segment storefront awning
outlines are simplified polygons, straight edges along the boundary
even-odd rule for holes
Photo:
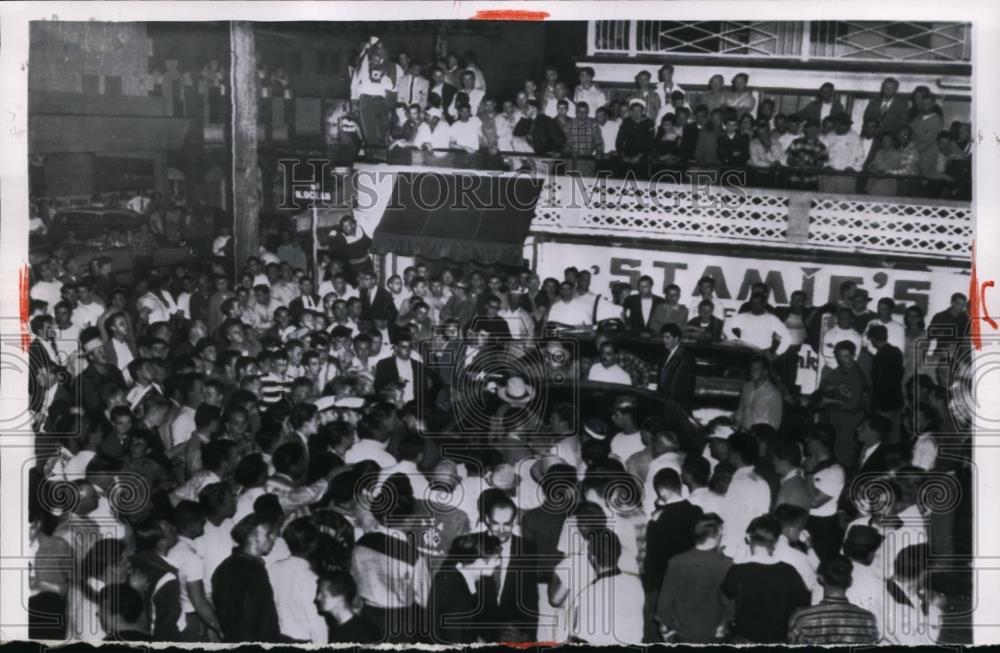
[[[397,173],[392,196],[374,233],[374,248],[377,253],[463,261],[519,265],[523,259],[523,246],[530,227],[535,205],[541,192],[542,182],[525,176],[496,176],[465,174],[444,174],[414,171]]]

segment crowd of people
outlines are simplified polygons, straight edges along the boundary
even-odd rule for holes
[[[705,89],[684,89],[674,81],[674,65],[663,64],[654,78],[648,69],[636,74],[634,88],[625,93],[606,91],[595,84],[593,67],[579,67],[577,80],[561,80],[557,67],[546,67],[541,83],[528,79],[507,97],[490,88],[472,53],[424,66],[402,53],[394,63],[382,42],[373,37],[352,71],[352,91],[366,156],[386,159],[399,161],[411,151],[428,151],[433,165],[469,166],[503,169],[532,169],[535,160],[516,153],[570,160],[563,164],[586,175],[607,169],[615,176],[635,175],[641,178],[664,172],[740,171],[750,186],[795,188],[885,196],[912,195],[968,199],[971,195],[972,124],[954,121],[946,127],[935,94],[926,86],[916,86],[905,97],[896,78],[885,78],[878,96],[868,99],[861,124],[856,126],[831,82],[823,83],[811,101],[789,113],[780,112],[775,98],[757,95],[746,72],[734,75],[728,88],[722,75],[712,75]]]
[[[961,294],[932,318],[931,351],[915,365],[918,343],[929,338],[922,309],[881,298],[874,313],[866,290],[848,281],[835,302],[814,308],[801,290],[784,306],[771,306],[769,288],[760,284],[743,303],[717,297],[711,277],[692,289],[667,286],[660,297],[648,276],[603,296],[591,288],[591,272],[569,267],[560,281],[525,270],[442,267],[424,262],[381,280],[369,252],[370,238],[346,215],[322,256],[323,278],[313,279],[291,237],[245,262],[234,281],[222,256],[152,271],[123,287],[102,259],[83,272],[64,248],[33,267],[30,295],[31,410],[39,455],[30,480],[32,638],[212,642],[584,642],[594,644],[740,642],[813,644],[938,643],[968,596],[967,586],[936,564],[970,547],[968,425],[954,405],[966,379],[959,366],[970,319]],[[692,350],[704,345],[752,350],[739,403],[709,421],[696,420],[699,367]],[[802,392],[782,367],[801,347],[814,347],[826,360],[816,392]],[[557,378],[579,387],[584,401],[606,396],[608,407],[542,400]],[[596,339],[595,359],[583,359],[564,343],[571,337]],[[471,404],[484,426],[453,417]]]

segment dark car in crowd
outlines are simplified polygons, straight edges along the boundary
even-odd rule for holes
[[[695,391],[695,408],[735,409],[748,372],[750,360],[758,350],[738,343],[725,341],[710,344],[682,341],[682,345],[694,357],[696,368]],[[653,384],[666,358],[666,351],[660,338],[623,335],[609,335],[620,351],[633,353],[651,367]],[[598,336],[589,331],[566,329],[551,335],[557,338],[574,342],[577,350],[576,355],[583,364],[582,374],[586,374],[589,364],[598,361]]]
[[[72,242],[84,242],[107,235],[112,232],[128,232],[148,224],[148,218],[142,214],[126,209],[99,207],[78,207],[59,211],[51,218],[45,238],[51,244],[67,241]]]

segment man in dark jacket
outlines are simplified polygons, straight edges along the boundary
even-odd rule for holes
[[[263,558],[272,550],[278,534],[277,530],[269,520],[255,512],[245,517],[233,528],[232,536],[238,545],[230,556],[219,565],[212,577],[213,598],[224,641],[229,643],[250,642],[277,642],[282,641],[273,592]]]
[[[645,113],[645,104],[641,99],[633,98],[629,104],[629,115],[623,119],[617,135],[615,148],[625,164],[634,164],[646,157],[652,152],[654,145],[654,126],[652,121]]]
[[[877,121],[879,125],[879,133],[889,132],[895,134],[902,127],[910,124],[909,104],[907,100],[897,95],[899,83],[895,78],[889,77],[882,82],[880,94],[870,100],[864,112],[863,119],[865,123],[871,120]],[[876,148],[879,139],[875,139]]]
[[[648,329],[655,307],[665,300],[661,297],[652,294],[653,280],[649,275],[644,275],[638,279],[638,294],[629,296],[625,298],[623,305],[629,330],[632,334],[637,335]]]
[[[694,360],[685,348],[680,345],[681,333],[681,328],[672,322],[661,327],[660,333],[667,352],[667,357],[660,371],[658,382],[658,391],[666,397],[678,402],[688,413],[692,410],[694,395],[695,375]]]
[[[483,521],[487,532],[501,541],[501,564],[494,574],[484,578],[482,586],[488,612],[492,617],[489,622],[498,626],[498,641],[534,641],[536,637],[538,615],[538,580],[536,570],[538,561],[533,544],[512,532],[518,513],[515,503],[505,495],[496,495],[483,505]]]
[[[534,100],[528,100],[524,110],[525,114],[514,127],[513,134],[514,138],[523,138],[531,147],[536,154],[557,155],[565,146],[565,136],[562,130],[554,119],[539,111],[538,102]]]
[[[405,331],[397,337],[394,347],[396,355],[381,360],[376,364],[374,378],[374,387],[377,392],[391,383],[404,383],[403,396],[406,401],[416,400],[419,404],[435,396],[433,378],[423,363],[412,357],[412,337]]]
[[[846,112],[843,106],[835,97],[835,88],[832,83],[826,82],[821,86],[815,99],[811,101],[802,109],[797,114],[806,124],[813,122],[820,124],[824,118],[829,117],[834,118]]]
[[[707,105],[701,104],[694,107],[694,121],[683,126],[681,144],[682,156],[685,161],[692,161],[695,157],[695,152],[700,132],[712,130],[709,120],[710,113]]]
[[[646,545],[649,555],[645,556],[642,574],[643,585],[646,595],[645,612],[646,641],[655,641],[657,629],[655,624],[654,615],[658,600],[658,596],[668,564],[674,557],[694,547],[694,526],[703,513],[702,509],[692,504],[682,496],[682,485],[680,476],[675,469],[666,467],[656,472],[653,478],[653,487],[657,495],[656,504],[657,508],[646,530]]]
[[[398,316],[398,310],[388,290],[382,287],[377,287],[377,278],[373,272],[367,271],[359,274],[359,296],[362,306],[362,320],[384,319],[390,322],[394,322]]]
[[[811,599],[810,593],[795,568],[785,562],[776,562],[772,556],[781,528],[772,516],[761,516],[753,520],[747,530],[751,553],[750,559],[730,568],[720,588],[723,596],[729,601],[731,620],[731,641],[737,643],[780,643],[786,640],[790,616],[799,608],[809,606]]]
[[[871,371],[872,391],[870,402],[870,409],[888,418],[893,423],[893,431],[889,438],[890,443],[898,442],[901,413],[904,404],[903,389],[904,359],[899,348],[888,343],[888,330],[885,326],[876,322],[869,327],[867,335],[876,352],[873,358]]]

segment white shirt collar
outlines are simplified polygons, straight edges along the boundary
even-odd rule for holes
[[[782,477],[781,481],[789,480],[793,478],[802,476],[802,470],[797,467],[791,470]]]

